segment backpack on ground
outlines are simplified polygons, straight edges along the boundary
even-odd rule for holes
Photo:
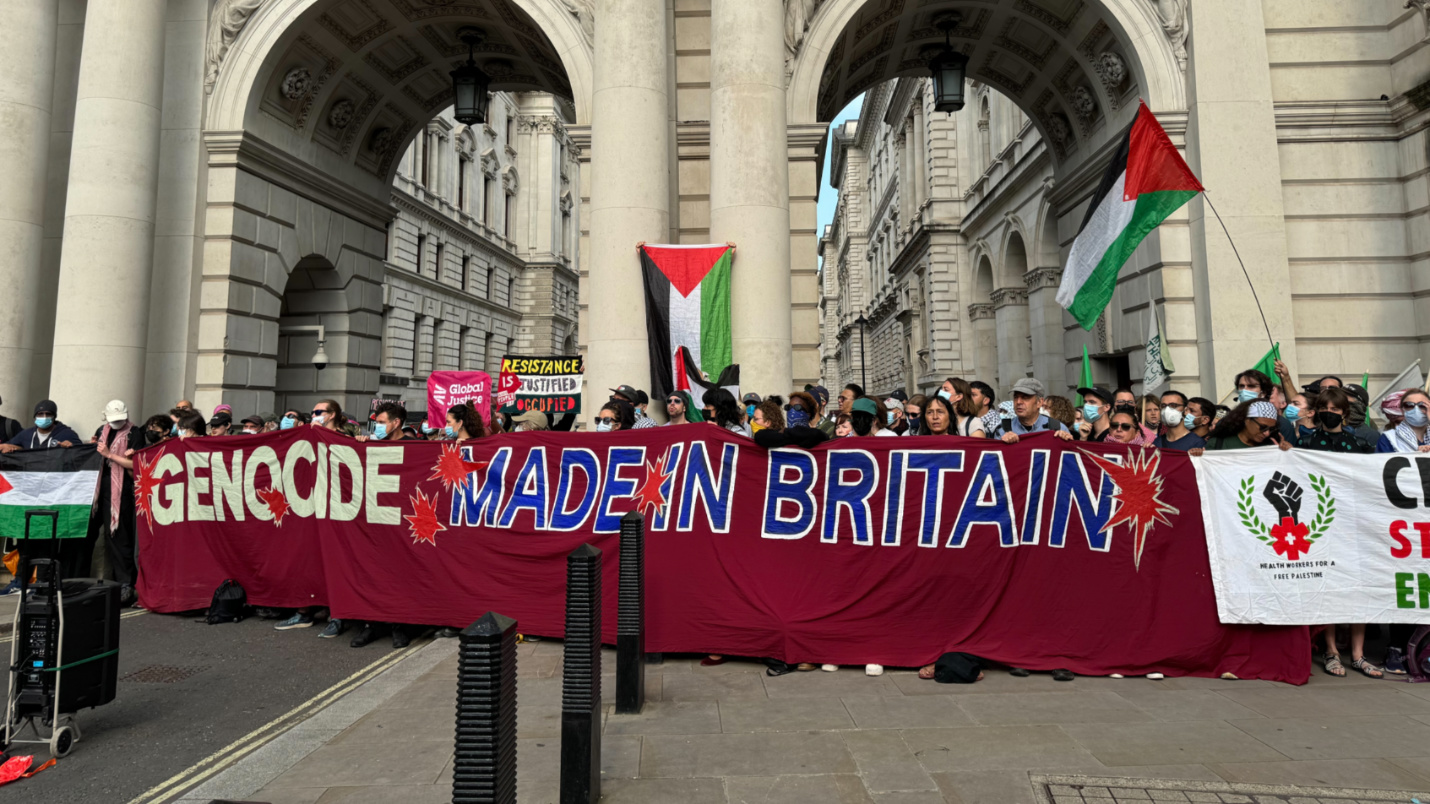
[[[205,621],[210,625],[219,623],[238,622],[247,617],[247,599],[245,589],[236,581],[226,578],[215,591]]]

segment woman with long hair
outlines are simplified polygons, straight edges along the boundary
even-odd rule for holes
[[[716,388],[705,393],[703,409],[705,420],[725,429],[748,437],[752,434],[743,422],[741,407],[730,392],[722,388]]]
[[[635,407],[621,400],[612,399],[601,408],[595,419],[596,432],[610,432],[633,429],[635,424]]]
[[[952,403],[940,395],[927,396],[920,411],[920,435],[953,435],[953,429],[957,414]]]
[[[1065,396],[1055,395],[1050,395],[1044,398],[1049,417],[1063,423],[1076,437],[1077,433],[1075,427],[1079,412],[1074,409],[1071,402]]]
[[[1278,428],[1279,415],[1272,403],[1264,399],[1255,399],[1243,402],[1218,421],[1208,436],[1207,450],[1224,450],[1260,447],[1274,444],[1283,450],[1291,450],[1291,442],[1281,438]],[[1188,451],[1192,455],[1202,455],[1204,450],[1199,448]]]
[[[468,403],[460,403],[448,409],[446,417],[447,422],[444,434],[448,440],[462,441],[484,437],[488,433],[475,405]]]
[[[945,388],[950,388],[948,401],[952,403],[955,419],[951,429],[953,434],[968,437],[986,437],[983,420],[978,416],[978,408],[972,398],[972,386],[961,378],[951,378],[945,382]]]

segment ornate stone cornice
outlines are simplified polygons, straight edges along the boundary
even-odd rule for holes
[[[1023,279],[1027,289],[1055,288],[1060,284],[1062,273],[1061,267],[1051,266],[1047,267],[1036,268],[1024,274]]]
[[[973,321],[986,319],[990,320],[995,318],[995,308],[993,304],[989,303],[977,303],[968,305],[968,311],[969,319]]]
[[[996,309],[1012,306],[1026,306],[1028,302],[1028,288],[1009,287],[995,290],[991,293],[992,305]]]

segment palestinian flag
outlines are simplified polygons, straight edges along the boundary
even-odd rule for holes
[[[1086,331],[1091,329],[1112,298],[1120,270],[1143,239],[1169,216],[1203,189],[1146,105],[1141,103],[1135,120],[1121,142],[1091,200],[1084,220],[1075,240],[1056,297]]]
[[[25,514],[30,511],[54,511],[58,513],[56,535],[60,538],[82,538],[86,536],[103,460],[92,444],[71,447],[19,451],[0,455],[0,537],[25,538]],[[35,538],[51,538],[52,524],[49,518],[37,516],[33,519],[31,536]]]
[[[687,419],[704,409],[704,395],[715,388],[723,388],[731,393],[738,402],[741,398],[739,383],[740,368],[738,364],[727,366],[715,381],[706,380],[702,375],[702,371],[696,364],[690,350],[684,347],[677,347],[673,365],[675,385],[673,391],[687,395]]]
[[[732,248],[722,245],[645,245],[640,250],[646,300],[646,316],[652,381],[657,399],[677,388],[676,350],[684,346],[700,372],[712,379],[718,377],[733,361],[730,307]]]

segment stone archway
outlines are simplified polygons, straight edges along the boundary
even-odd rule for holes
[[[562,0],[464,0],[442,4],[411,0],[271,0],[265,3],[233,3],[249,15],[236,17],[233,31],[212,27],[209,35],[226,34],[227,47],[209,51],[210,94],[204,120],[208,181],[203,280],[198,315],[198,359],[195,400],[201,408],[225,401],[267,411],[277,394],[296,393],[316,382],[347,407],[377,393],[380,357],[383,261],[387,254],[387,228],[395,213],[388,201],[400,157],[431,118],[451,104],[450,68],[466,60],[467,48],[457,37],[462,25],[477,25],[488,33],[474,57],[493,76],[492,91],[545,91],[568,100],[578,123],[589,121],[593,70],[589,12],[575,13]],[[326,348],[334,363],[317,377],[278,376],[278,303],[292,283],[329,276],[312,270],[307,257],[319,257],[333,267],[332,280],[345,298],[319,317],[341,316],[337,337],[349,346],[339,358],[332,333]]]
[[[357,267],[362,261],[350,251],[341,251],[338,266],[321,256],[310,256],[299,261],[290,275],[282,297],[277,323],[278,339],[272,410],[277,411],[310,404],[322,398],[337,398],[345,410],[360,410],[363,392],[376,387],[380,349],[381,276],[373,277]],[[327,365],[318,370],[313,363],[319,333],[309,328],[322,325]],[[253,361],[254,367],[264,365],[262,355]],[[265,410],[261,393],[256,410]]]

